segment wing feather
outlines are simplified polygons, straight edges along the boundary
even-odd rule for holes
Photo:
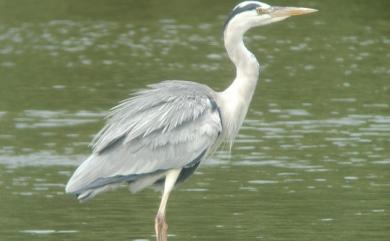
[[[148,88],[140,91],[114,108],[108,117],[106,126],[101,130],[93,141],[93,153],[76,171],[70,180],[66,188],[67,192],[77,192],[90,186],[96,188],[94,183],[106,183],[101,180],[114,177],[116,181],[125,179],[116,177],[133,176],[140,176],[150,173],[154,173],[175,168],[182,168],[189,164],[193,165],[192,161],[211,149],[215,144],[222,130],[220,114],[215,108],[214,92],[206,86],[191,82],[177,81],[169,81],[153,85]]]

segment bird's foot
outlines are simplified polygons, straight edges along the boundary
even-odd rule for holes
[[[168,233],[167,234],[168,226],[168,225],[165,220],[165,215],[163,214],[158,213],[155,219],[155,224],[156,240],[159,241],[167,241],[167,237]]]

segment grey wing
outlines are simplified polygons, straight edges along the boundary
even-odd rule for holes
[[[107,124],[93,141],[93,153],[86,161],[81,164],[67,184],[66,191],[78,194],[89,193],[95,189],[101,189],[105,186],[126,181],[131,182],[143,177],[152,175],[158,178],[165,171],[175,168],[189,168],[197,164],[214,146],[222,130],[220,113],[213,96],[214,92],[206,86],[200,85],[192,82],[176,81],[169,81],[153,85],[146,89],[138,92],[133,96],[116,107],[109,116]]]

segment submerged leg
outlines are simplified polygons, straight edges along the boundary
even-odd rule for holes
[[[156,240],[159,241],[167,241],[167,232],[168,226],[165,219],[166,207],[170,192],[171,192],[181,171],[181,169],[173,169],[169,171],[168,171],[165,178],[165,183],[160,205],[155,219],[155,224]]]

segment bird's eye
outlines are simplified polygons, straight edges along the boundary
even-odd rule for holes
[[[259,15],[263,14],[267,14],[269,11],[269,9],[264,7],[259,7],[257,8],[256,9],[256,10]]]

